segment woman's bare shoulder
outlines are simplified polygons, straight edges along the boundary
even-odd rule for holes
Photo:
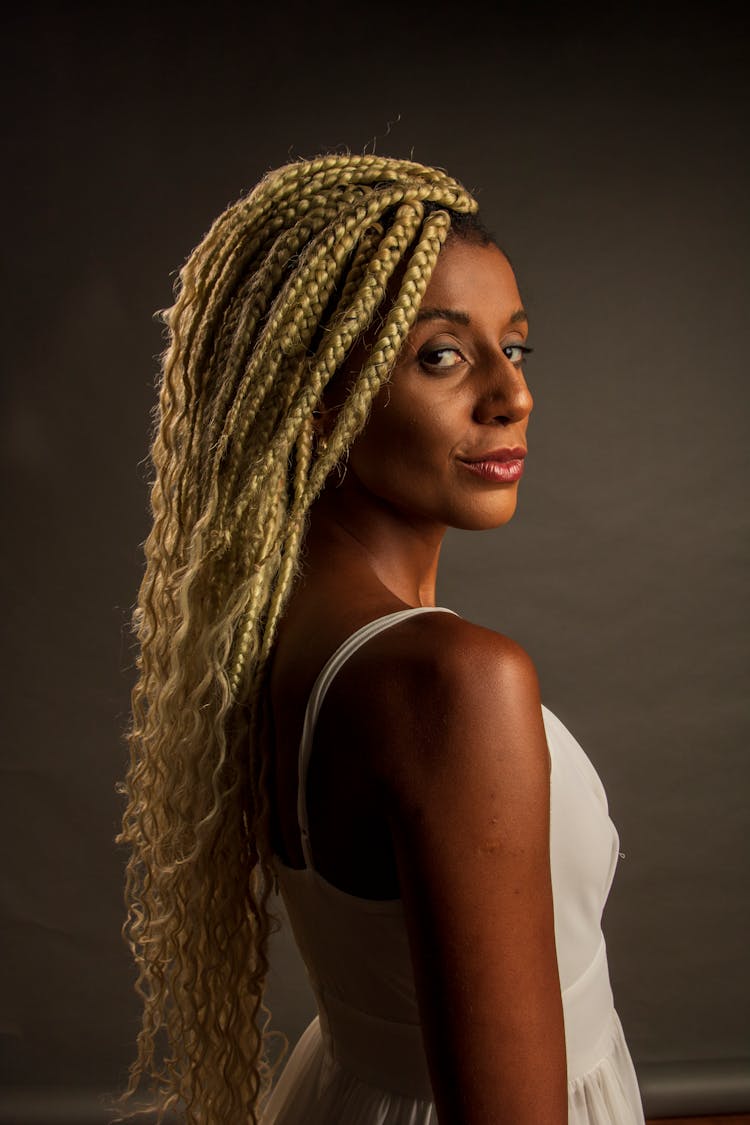
[[[360,649],[346,666],[339,686],[337,705],[345,708],[360,725],[376,772],[396,785],[409,784],[408,769],[416,771],[410,783],[418,785],[421,769],[433,767],[436,755],[446,759],[459,754],[463,761],[490,741],[497,745],[517,745],[524,732],[547,755],[543,737],[538,680],[533,661],[523,647],[508,636],[449,613],[439,612],[415,615],[379,634]],[[412,751],[406,757],[401,750],[405,745]]]
[[[436,611],[414,615],[381,632],[358,651],[351,663],[361,672],[366,671],[370,688],[388,687],[394,674],[409,680],[415,677],[433,682],[435,676],[460,688],[466,680],[470,685],[479,674],[481,678],[509,675],[536,677],[532,660],[521,645],[506,635],[470,621],[451,612]],[[381,673],[374,682],[371,676]]]

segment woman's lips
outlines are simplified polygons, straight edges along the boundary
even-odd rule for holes
[[[513,483],[520,479],[524,470],[525,449],[519,447],[494,451],[483,455],[477,459],[466,460],[462,459],[461,463],[476,476],[494,483]]]

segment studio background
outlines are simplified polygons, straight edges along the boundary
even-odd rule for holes
[[[0,1120],[6,1125],[105,1122],[101,1098],[122,1088],[139,1019],[131,963],[121,939],[123,854],[114,844],[122,806],[113,788],[126,769],[123,738],[134,671],[128,624],[142,569],[141,544],[148,531],[148,437],[162,335],[153,313],[171,303],[175,272],[218,213],[270,168],[296,157],[349,147],[439,164],[477,193],[485,219],[515,266],[531,323],[529,379],[536,402],[518,514],[509,527],[486,534],[448,534],[438,601],[521,642],[538,665],[545,701],[577,736],[603,778],[624,854],[604,918],[612,982],[649,1114],[750,1110],[747,851],[747,472],[748,50],[740,9],[714,5],[709,24],[698,9],[665,5],[618,15],[498,4],[485,18],[427,5],[364,8],[220,3],[103,9],[92,4],[39,4],[7,17],[1,76],[5,85],[2,416],[3,538],[2,958],[0,962]],[[276,1025],[293,1040],[313,1014],[311,997],[289,933],[275,938],[269,997]]]

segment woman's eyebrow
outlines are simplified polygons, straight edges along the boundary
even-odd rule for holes
[[[417,315],[417,321],[433,319],[444,319],[468,326],[471,322],[468,314],[459,310],[437,307],[429,308],[420,308]],[[528,317],[524,309],[520,308],[513,312],[508,320],[512,324],[522,322],[528,323]]]
[[[448,308],[420,308],[417,315],[417,321],[432,319],[441,319],[453,321],[465,325],[470,325],[470,318],[468,314],[461,311]]]

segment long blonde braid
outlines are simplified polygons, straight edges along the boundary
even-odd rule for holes
[[[143,1018],[125,1103],[146,1083],[160,1122],[167,1108],[178,1106],[186,1122],[210,1125],[255,1121],[271,1076],[263,1051],[271,873],[263,725],[265,672],[279,621],[293,585],[309,507],[366,422],[371,403],[393,368],[452,222],[476,212],[473,198],[443,171],[377,156],[324,156],[273,171],[219,217],[182,268],[176,303],[165,315],[168,331],[153,444],[152,528],[145,545],[146,567],[133,619],[139,677],[132,696],[126,807],[119,841],[131,848],[126,877],[127,920],[124,931],[137,963]],[[368,328],[375,336],[362,369],[354,376],[325,447],[315,441],[312,418],[326,388]]]

